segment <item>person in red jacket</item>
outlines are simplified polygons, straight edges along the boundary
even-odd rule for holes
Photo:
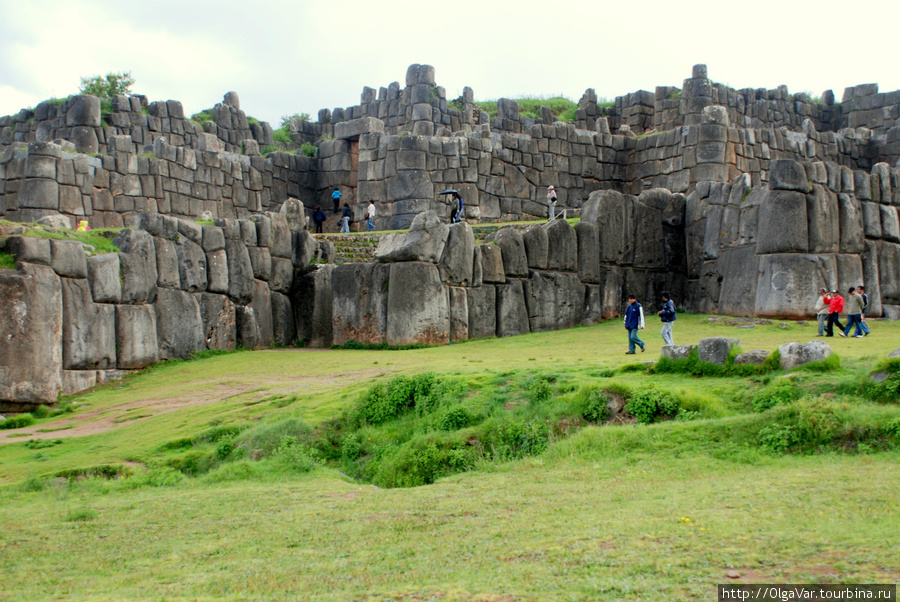
[[[844,310],[844,298],[835,290],[833,290],[830,295],[829,304],[829,312],[825,337],[834,337],[833,329],[836,324],[842,333],[844,329],[844,325],[840,322],[839,317],[840,312]]]

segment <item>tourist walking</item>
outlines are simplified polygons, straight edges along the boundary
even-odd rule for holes
[[[662,327],[661,334],[666,346],[674,346],[672,331],[673,322],[677,319],[677,315],[675,306],[668,292],[662,292],[663,303],[663,307],[658,313],[662,322]]]
[[[555,219],[556,215],[555,211],[558,197],[557,198],[557,193],[553,185],[549,185],[547,191],[547,201],[549,209],[549,214],[548,221],[552,221]]]
[[[315,211],[313,214],[313,219],[315,226],[315,233],[323,233],[323,224],[326,219],[326,214],[322,210],[320,206],[317,206]]]
[[[451,214],[451,223],[457,223],[462,221],[464,212],[464,203],[463,199],[459,193],[454,191],[451,195],[454,200],[454,207]]]
[[[340,233],[349,233],[350,231],[349,226],[352,214],[349,204],[345,203],[344,204],[343,212],[341,221],[342,225],[341,226]]]
[[[839,333],[843,333],[844,327],[839,318],[839,314],[844,310],[844,300],[837,290],[833,290],[829,296],[829,312],[826,330],[826,337],[833,337],[834,333],[833,328],[836,324],[839,329]]]
[[[333,213],[336,214],[340,208],[341,194],[340,190],[337,188],[335,188],[332,194],[333,206]]]
[[[376,216],[376,209],[374,200],[370,200],[366,210],[365,217],[367,221],[367,227],[369,232],[373,231],[375,227],[374,221]]]
[[[862,313],[860,317],[860,324],[862,332],[864,336],[868,336],[870,334],[870,330],[866,322],[865,317],[865,313],[867,309],[868,305],[868,298],[864,286],[861,285],[857,287],[857,293],[861,296],[863,303],[863,309]]]
[[[861,326],[861,316],[863,311],[864,305],[862,298],[854,287],[851,287],[848,292],[848,297],[846,303],[846,310],[848,322],[844,330],[838,334],[844,337],[848,336],[852,327],[855,326],[854,337],[859,339],[863,337]]]
[[[827,290],[821,287],[818,292],[818,298],[816,302],[815,309],[818,325],[818,331],[817,336],[824,336],[827,317],[829,313],[829,300]]]
[[[635,354],[635,345],[639,346],[643,353],[645,349],[645,344],[638,336],[638,330],[644,328],[644,315],[642,306],[636,300],[636,295],[629,295],[624,319],[625,327],[628,332],[628,339],[629,349],[625,354]]]

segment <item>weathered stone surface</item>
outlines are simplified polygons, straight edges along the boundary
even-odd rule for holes
[[[624,295],[628,294],[623,291],[624,281],[624,271],[621,267],[615,266],[601,266],[601,290],[603,294],[603,319],[618,318],[620,315],[620,310],[625,306],[625,299]]]
[[[226,239],[225,247],[228,263],[228,294],[236,304],[244,304],[248,303],[252,295],[253,270],[247,248],[241,240]]]
[[[575,225],[575,229],[577,240],[578,277],[584,283],[599,284],[601,276],[599,261],[599,235],[595,224],[584,222],[580,222]]]
[[[275,257],[291,259],[294,253],[293,244],[293,233],[289,227],[287,221],[283,219],[280,214],[273,214],[271,221],[271,238],[270,251],[272,256]]]
[[[156,250],[156,259],[158,276],[157,281],[158,286],[170,288],[180,288],[179,264],[174,242],[165,238],[154,237],[154,242]]]
[[[528,268],[535,269],[543,270],[547,269],[549,239],[548,238],[547,230],[540,224],[533,224],[526,229],[522,234],[522,239],[525,249]]]
[[[212,293],[227,293],[229,284],[227,254],[224,248],[206,254],[207,277],[208,281],[207,290]]]
[[[62,375],[62,385],[61,394],[64,396],[71,396],[89,389],[97,385],[97,370],[63,370]]]
[[[190,292],[201,292],[206,290],[208,282],[207,275],[206,255],[201,246],[184,237],[176,242],[175,249],[178,262],[180,285],[181,289]]]
[[[390,267],[390,282],[394,283],[388,290],[386,342],[393,346],[422,343],[427,344],[446,344],[449,340],[450,320],[448,291],[441,283],[439,271],[434,264],[423,262],[393,263]]]
[[[294,269],[292,260],[274,256],[271,260],[271,272],[269,280],[269,285],[272,291],[285,294],[289,292],[291,287]]]
[[[293,249],[292,260],[294,265],[298,267],[303,267],[308,266],[317,254],[318,242],[309,231],[293,232]],[[321,241],[330,244],[332,244],[328,241]]]
[[[223,230],[219,227],[204,225],[202,228],[202,244],[203,250],[209,253],[220,250],[223,250],[225,246],[225,239]]]
[[[17,264],[21,262],[50,266],[52,261],[51,244],[49,239],[30,237],[11,236],[6,242],[6,252],[10,254],[14,257]]]
[[[468,318],[468,301],[466,288],[450,286],[449,292],[450,327],[449,338],[451,342],[463,341],[469,339]]]
[[[756,349],[736,355],[734,359],[734,365],[764,365],[768,357],[769,353],[768,351],[760,349]]]
[[[261,344],[259,325],[253,308],[249,306],[236,306],[236,328],[238,345],[241,347],[251,349],[259,348]]]
[[[712,337],[699,340],[698,349],[698,357],[700,361],[707,362],[719,365],[724,365],[732,347],[740,345],[740,339],[721,337]]]
[[[51,244],[51,266],[58,275],[73,278],[87,278],[87,263],[84,248],[79,241],[59,240],[50,240]]]
[[[3,343],[0,347],[0,401],[34,404],[55,402],[62,386],[61,375],[63,368],[62,333],[62,292],[60,279],[49,266],[23,264],[18,271],[0,269],[0,317],[0,339]]]
[[[840,253],[861,253],[865,250],[863,215],[862,205],[857,199],[847,194],[838,194],[839,213]]]
[[[892,242],[900,242],[900,223],[896,207],[880,205],[882,237],[883,239]]]
[[[800,318],[814,315],[814,295],[821,287],[831,291],[837,288],[837,266],[833,255],[784,254],[759,256],[758,279],[755,304],[756,314],[767,317]]]
[[[879,282],[880,286],[881,298],[883,304],[896,304],[900,303],[900,268],[900,245],[894,243],[883,241],[876,242],[878,260]]]
[[[898,348],[888,354],[887,358],[900,358],[900,348]]]
[[[155,300],[157,292],[157,273],[156,248],[152,237],[147,231],[127,229],[121,231],[112,242],[122,251],[119,255],[122,285],[122,293],[121,302],[134,304],[151,303]]]
[[[235,349],[237,340],[236,310],[234,305],[226,295],[205,293],[197,294],[203,326],[203,330],[207,348],[209,349],[230,351]]]
[[[87,259],[88,269],[88,279],[91,289],[93,301],[97,303],[119,303],[121,299],[122,289],[120,277],[119,255],[114,253],[92,256]]]
[[[790,159],[778,159],[771,162],[769,172],[769,187],[773,190],[800,191],[798,192],[806,193],[810,191],[810,184],[804,167],[799,163]]]
[[[695,345],[677,345],[667,346],[669,345],[661,347],[661,357],[672,360],[680,360],[688,358],[697,346]]]
[[[203,239],[203,230],[201,225],[191,220],[185,219],[176,219],[176,225],[177,231],[181,236],[198,245],[202,245]]]
[[[717,299],[718,303],[717,311],[730,315],[746,315],[755,313],[755,304],[758,282],[757,275],[758,257],[755,253],[755,245],[749,245],[722,251],[717,262],[718,273],[722,278]]]
[[[872,202],[863,202],[862,205],[864,228],[864,234],[866,238],[875,239],[879,239],[882,235],[880,206],[876,203]]]
[[[468,330],[469,338],[474,339],[495,337],[497,328],[496,311],[496,288],[492,285],[488,284],[477,288],[466,288],[468,317]]]
[[[387,325],[388,283],[391,266],[376,264],[346,264],[336,267],[331,273],[331,280],[333,295],[333,344],[341,345],[349,341],[368,344],[379,344],[384,342]]]
[[[493,243],[500,248],[505,276],[510,277],[528,277],[528,263],[523,240],[519,231],[512,228],[501,228],[484,239],[486,243]]]
[[[574,274],[548,272],[532,272],[530,278],[523,282],[523,291],[531,332],[550,331],[574,327],[582,322],[584,307],[583,302],[585,294],[583,285]]]
[[[789,370],[801,365],[816,361],[826,360],[832,353],[831,347],[823,341],[815,340],[805,344],[801,344],[794,342],[787,343],[779,346],[780,360],[781,368],[785,370]]]
[[[449,235],[449,226],[443,223],[433,211],[427,211],[417,215],[410,226],[409,231],[404,234],[389,234],[382,237],[374,256],[375,262],[439,262]]]
[[[311,347],[329,347],[332,343],[332,317],[333,311],[332,282],[331,278],[334,264],[317,266],[313,269],[294,278],[290,296],[294,312],[297,335],[297,340]]]
[[[489,243],[480,246],[482,263],[482,279],[484,283],[504,283],[506,280],[506,274],[504,270],[501,247]]]
[[[881,297],[880,278],[878,262],[878,256],[877,245],[875,241],[866,240],[865,243],[865,250],[861,257],[863,268],[863,282],[866,287],[869,304],[866,310],[866,316],[873,317],[881,316],[883,312]]]
[[[59,208],[59,185],[57,181],[48,179],[41,178],[39,179],[27,179],[22,181],[17,200],[19,208],[44,209],[57,211]]]
[[[806,195],[796,192],[779,192],[771,193],[764,198],[760,206],[757,247],[757,253],[761,254],[776,253],[806,253],[809,248],[809,232]]]
[[[250,261],[253,269],[253,276],[258,279],[268,281],[271,275],[271,266],[272,262],[269,247],[248,247],[248,252],[250,257]]]
[[[114,306],[94,303],[87,281],[83,279],[63,278],[61,282],[63,298],[63,367],[67,370],[103,369],[116,367],[116,343],[115,310]]]
[[[334,129],[334,137],[338,140],[343,140],[358,137],[364,134],[375,133],[384,133],[384,121],[373,117],[363,117],[361,118],[353,119],[335,124]]]
[[[99,98],[91,95],[76,95],[69,99],[68,104],[69,108],[66,114],[66,126],[88,126],[97,127],[101,126],[101,107]]]
[[[274,328],[272,310],[271,292],[267,283],[261,280],[254,280],[252,298],[247,307],[252,308],[256,318],[259,330],[260,346],[265,347],[271,347],[274,341]]]
[[[454,286],[471,286],[473,278],[473,263],[475,239],[471,226],[467,223],[463,222],[451,225],[445,248],[440,261],[439,268],[442,281]]]
[[[302,201],[292,197],[285,200],[279,211],[284,217],[289,230],[292,232],[298,232],[306,230],[308,225],[308,219]]]
[[[546,231],[548,236],[548,250],[547,269],[568,272],[577,272],[577,250],[578,246],[576,233],[574,229],[566,220],[559,219],[542,226]]]
[[[522,280],[515,279],[501,285],[496,285],[497,301],[496,307],[497,321],[497,336],[512,336],[530,332],[527,307],[525,303]]]
[[[482,286],[483,282],[482,250],[482,246],[476,244],[473,248],[473,277],[470,286],[477,287]]]
[[[195,352],[205,349],[205,340],[203,336],[203,324],[198,303],[194,295],[182,290],[159,288],[155,305],[157,326],[157,337],[160,359],[188,358]]]
[[[833,253],[839,251],[840,243],[840,219],[837,195],[819,184],[814,184],[812,193],[807,195],[807,213],[809,220],[808,236],[809,252],[816,253]]]
[[[586,284],[582,324],[587,325],[598,323],[603,320],[603,293],[600,286],[590,284]]]
[[[115,307],[116,317],[116,328],[115,341],[117,353],[116,358],[116,367],[121,370],[139,369],[159,361],[156,312],[152,305],[119,305]]]
[[[296,330],[293,312],[289,298],[284,294],[273,291],[271,294],[273,334],[274,344],[280,347],[292,346],[296,341]]]

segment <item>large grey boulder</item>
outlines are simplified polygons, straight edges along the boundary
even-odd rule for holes
[[[87,261],[83,245],[79,241],[59,240],[51,240],[51,266],[58,275],[73,278],[87,278]]]
[[[201,292],[207,289],[208,282],[207,275],[206,254],[200,245],[185,238],[183,238],[176,242],[175,247],[178,264],[180,284],[181,289],[190,292]]]
[[[809,230],[806,195],[798,192],[779,191],[771,192],[765,197],[760,206],[758,231],[757,250],[758,254],[783,253],[807,253],[809,248]]]
[[[113,252],[88,258],[88,279],[91,289],[93,301],[97,303],[120,303],[122,291],[120,277],[119,256]]]
[[[777,190],[796,191],[806,193],[810,191],[810,183],[803,165],[791,159],[776,159],[770,163],[769,174],[769,187],[773,190]]]
[[[228,263],[228,295],[236,304],[243,305],[249,302],[252,295],[254,274],[249,255],[246,245],[240,240],[226,239],[225,247]]]
[[[122,290],[121,302],[131,304],[152,303],[156,297],[157,291],[157,272],[156,249],[153,238],[147,231],[127,229],[121,231],[112,242],[121,250],[119,258],[121,272]]]
[[[253,280],[253,292],[251,302],[246,306],[252,309],[256,318],[259,330],[259,344],[263,347],[271,347],[274,342],[274,327],[272,309],[271,292],[267,283],[260,280]]]
[[[529,319],[530,331],[534,332],[558,330],[574,327],[582,322],[583,318],[585,289],[583,285],[574,274],[562,273],[532,272],[531,277],[523,282],[523,292]]]
[[[176,225],[177,231],[180,236],[175,238],[179,241],[183,237],[198,245],[202,245],[203,239],[203,230],[201,225],[191,220],[185,219],[176,219]]]
[[[18,270],[0,270],[0,333],[0,393],[0,401],[20,402],[30,404],[55,402],[62,385],[63,356],[62,345],[62,293],[60,279],[50,267],[25,263]]]
[[[593,284],[584,284],[585,292],[582,325],[589,325],[601,322],[603,318],[603,294],[600,286]]]
[[[764,365],[766,362],[769,355],[768,351],[760,349],[756,349],[739,354],[734,357],[734,365]]]
[[[496,285],[497,301],[496,305],[497,327],[496,335],[502,337],[530,333],[527,307],[525,303],[522,280],[515,279],[501,285]]]
[[[815,291],[821,288],[832,290],[838,288],[836,260],[832,255],[784,254],[759,256],[759,260],[755,307],[755,313],[760,316],[790,318],[803,318],[814,314]]]
[[[115,309],[114,305],[98,304],[93,302],[88,282],[84,279],[63,278],[61,282],[63,297],[63,367],[67,370],[102,369],[112,368],[116,367],[116,342]]]
[[[833,253],[840,250],[840,215],[837,194],[825,188],[820,184],[814,184],[812,193],[807,195],[807,215],[809,220],[808,235],[809,251],[813,253]]]
[[[460,287],[449,287],[450,321],[450,330],[449,337],[451,342],[463,341],[469,339],[468,318],[468,301],[466,288]]]
[[[225,238],[223,229],[215,226],[205,225],[202,228],[202,248],[208,253],[223,250],[225,243]]]
[[[496,290],[493,285],[487,284],[480,287],[466,289],[468,318],[468,333],[470,339],[489,338],[495,336],[497,331],[496,322]]]
[[[900,358],[900,348],[899,348],[897,349],[896,349],[890,353],[889,353],[887,357],[891,359],[898,358]]]
[[[158,276],[157,281],[158,286],[169,288],[180,288],[181,284],[180,279],[178,255],[173,241],[158,237],[153,238],[156,249],[157,272]]]
[[[503,264],[503,268],[504,272],[507,277],[527,277],[529,272],[527,257],[522,237],[518,230],[510,227],[504,227],[489,235],[485,240],[486,243],[495,243],[500,248]]]
[[[782,369],[789,370],[801,365],[816,361],[820,361],[828,358],[832,353],[831,347],[823,341],[815,340],[805,344],[801,344],[794,342],[787,343],[779,346],[780,362]]]
[[[333,309],[332,282],[331,278],[334,264],[320,265],[294,278],[290,296],[294,310],[297,340],[311,347],[329,347],[332,343],[332,317]]]
[[[62,385],[61,394],[64,396],[71,396],[91,388],[97,384],[97,370],[63,370],[62,375]]]
[[[533,224],[526,229],[522,234],[522,239],[525,249],[528,268],[535,269],[543,270],[547,269],[548,253],[548,249],[549,241],[547,231],[541,224]]]
[[[308,224],[308,218],[303,203],[298,199],[292,197],[285,200],[279,211],[285,218],[287,226],[291,232],[295,232],[306,231]]]
[[[296,330],[293,312],[290,301],[287,295],[273,291],[271,294],[271,311],[272,317],[274,345],[281,347],[293,346],[296,341]]]
[[[491,244],[480,245],[482,273],[482,281],[485,283],[504,283],[506,279],[503,263],[501,247]]]
[[[236,306],[236,324],[237,342],[240,347],[250,349],[260,348],[261,344],[259,324],[253,308],[249,306]]]
[[[389,234],[382,237],[374,256],[375,262],[439,262],[449,235],[449,226],[443,223],[434,211],[430,210],[419,214],[413,220],[407,233],[401,234]]]
[[[876,241],[877,254],[878,260],[879,282],[881,294],[881,299],[883,304],[900,304],[900,280],[897,276],[900,272],[900,245],[885,241]]]
[[[227,296],[222,294],[201,293],[197,295],[203,326],[204,337],[208,349],[229,351],[236,349],[237,334],[235,306]]]
[[[390,267],[390,282],[394,284],[388,290],[386,341],[390,346],[408,345],[420,343],[427,344],[445,344],[449,341],[450,319],[448,290],[442,285],[438,268],[431,263],[421,262],[393,263]]]
[[[81,94],[71,97],[66,104],[68,105],[68,109],[65,114],[65,123],[67,127],[78,126],[84,126],[101,127],[101,105],[100,100],[97,96]]]
[[[291,259],[294,252],[293,246],[294,234],[290,228],[286,220],[279,214],[272,214],[271,225],[271,242],[270,247],[271,255],[275,257]]]
[[[577,249],[578,245],[576,231],[565,219],[557,219],[543,226],[548,236],[548,250],[547,269],[568,272],[577,272]]]
[[[730,315],[748,315],[756,312],[755,304],[757,293],[758,281],[757,277],[759,256],[755,255],[755,245],[746,245],[740,247],[724,250],[720,253],[716,266],[715,277],[722,279],[719,286],[718,305],[718,312]]]
[[[681,360],[689,358],[693,350],[698,347],[695,345],[666,345],[661,348],[661,357],[673,360]]]
[[[719,365],[724,365],[730,352],[733,347],[740,345],[740,340],[735,338],[717,337],[700,339],[698,347],[698,357],[700,361],[707,362]]]
[[[271,272],[269,280],[269,285],[272,291],[285,294],[289,292],[291,287],[294,271],[293,262],[289,259],[274,256],[271,260]]]
[[[464,221],[450,226],[449,234],[439,265],[440,272],[442,281],[454,286],[471,286],[473,278],[473,262],[475,239],[471,226]]]
[[[331,273],[331,280],[333,295],[332,307],[333,345],[341,345],[349,341],[367,344],[380,344],[384,342],[387,325],[388,285],[390,266],[379,264],[343,264],[335,268]]]
[[[159,361],[156,315],[155,308],[151,305],[117,305],[116,309],[116,367],[121,370],[140,369]]]
[[[224,248],[218,250],[206,253],[207,278],[208,280],[207,290],[211,293],[227,293],[229,287],[227,254]]]
[[[838,194],[839,208],[839,219],[840,253],[862,253],[865,249],[865,230],[863,222],[863,212],[861,202],[849,194]]]
[[[473,248],[473,259],[472,278],[470,286],[475,287],[482,286],[483,282],[482,246],[476,244]]]
[[[309,231],[293,232],[293,249],[292,260],[294,265],[298,267],[303,267],[308,266],[316,255],[318,242]]]
[[[272,261],[270,251],[268,247],[248,247],[251,264],[253,268],[253,274],[254,278],[266,281],[270,280],[271,272],[271,263]]]
[[[635,224],[634,211],[635,199],[612,190],[593,191],[582,211],[582,221],[596,224],[598,228],[600,247],[600,262],[621,266],[630,265],[634,262],[635,239]]]
[[[7,253],[11,254],[15,259],[16,264],[23,262],[34,264],[50,266],[52,261],[51,244],[50,240],[42,238],[13,236],[7,239],[5,247]]]
[[[203,333],[203,324],[199,306],[195,296],[185,291],[165,288],[159,288],[155,305],[157,326],[157,338],[160,355],[160,359],[188,358],[194,353],[206,348]]]
[[[599,284],[601,275],[599,261],[599,235],[595,224],[584,222],[580,222],[575,225],[575,230],[577,238],[578,277],[583,283]]]

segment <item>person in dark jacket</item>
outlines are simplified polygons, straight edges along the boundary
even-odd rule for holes
[[[629,295],[628,300],[628,306],[626,309],[624,321],[625,327],[628,331],[629,350],[625,354],[635,354],[635,345],[640,346],[642,353],[645,349],[645,343],[638,338],[638,330],[643,326],[643,312],[641,304],[637,303],[635,295]]]
[[[322,210],[320,206],[317,206],[315,211],[313,215],[313,219],[315,226],[315,233],[323,233],[323,224],[326,219],[326,214]]]
[[[671,300],[668,292],[663,292],[662,297],[664,302],[662,308],[658,313],[663,324],[661,334],[666,346],[670,346],[674,345],[672,333],[672,324],[677,318],[676,309],[673,301]]]
[[[464,203],[463,199],[459,193],[453,192],[451,196],[453,200],[454,206],[451,215],[451,223],[457,223],[463,220],[464,214]]]
[[[349,225],[352,217],[352,212],[350,207],[348,203],[344,203],[344,205],[341,222],[341,226],[340,233],[349,233],[350,231]]]
[[[868,306],[868,298],[864,286],[858,286],[857,288],[858,294],[862,297],[863,303],[863,311],[860,318],[860,324],[863,336],[867,336],[870,334],[870,330],[868,326],[865,321],[865,312]]]

